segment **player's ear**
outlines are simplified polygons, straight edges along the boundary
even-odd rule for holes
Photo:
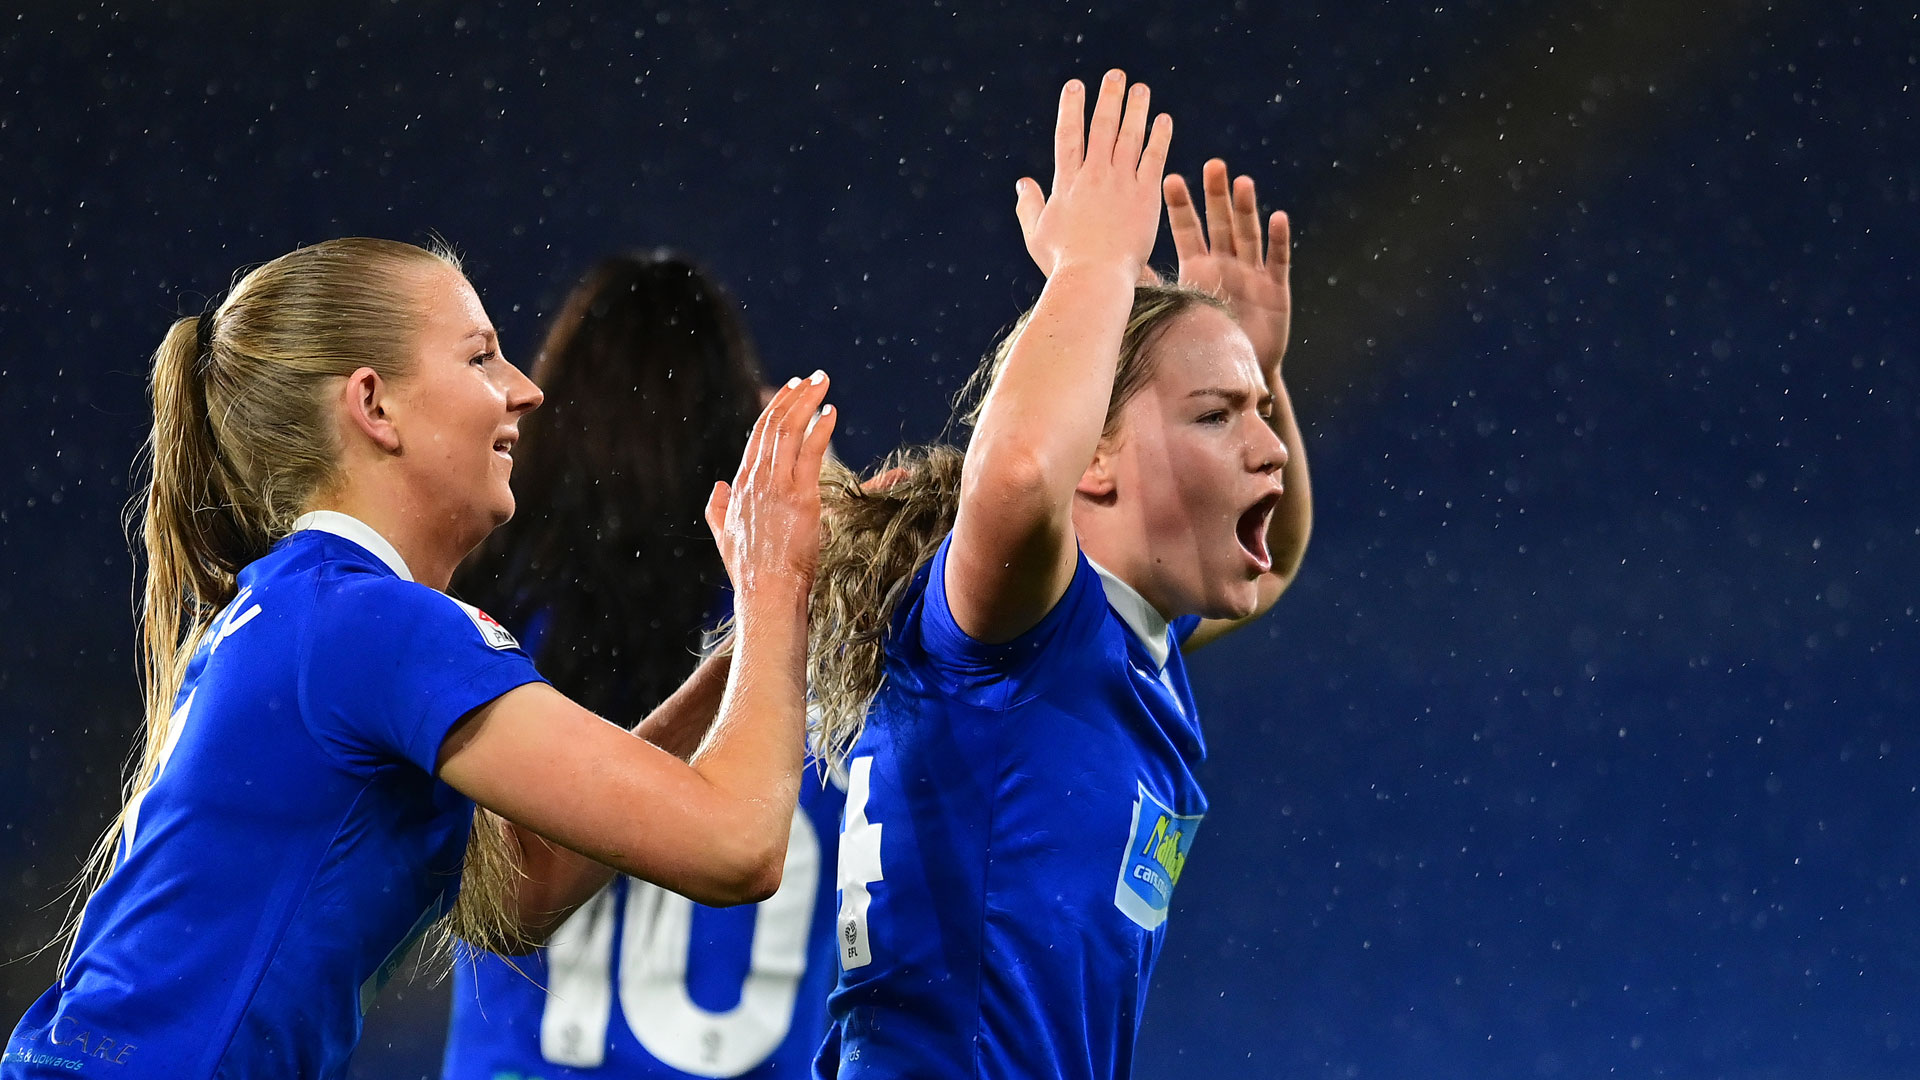
[[[389,410],[392,385],[370,367],[361,367],[347,377],[341,390],[338,403],[348,430],[359,433],[387,454],[399,452],[401,443],[399,433]]]
[[[1116,489],[1112,457],[1104,440],[1076,486],[1076,493],[1104,502],[1112,498]]]

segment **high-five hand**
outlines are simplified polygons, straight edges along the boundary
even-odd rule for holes
[[[1227,164],[1216,157],[1203,165],[1206,229],[1184,179],[1177,174],[1165,176],[1164,193],[1171,231],[1179,261],[1179,284],[1219,294],[1227,300],[1252,343],[1262,367],[1270,372],[1279,368],[1287,346],[1290,320],[1290,235],[1287,214],[1276,210],[1270,217],[1264,258],[1255,185],[1251,178],[1242,174],[1229,189]]]
[[[1135,83],[1129,91],[1124,73],[1114,69],[1104,77],[1089,126],[1085,119],[1085,89],[1078,80],[1068,81],[1061,92],[1055,136],[1055,170],[1050,196],[1030,176],[1018,180],[1016,212],[1030,255],[1049,278],[1067,263],[1123,261],[1135,275],[1150,256],[1158,226],[1162,176],[1171,135],[1172,119],[1163,113],[1148,124],[1150,93],[1146,84]]]
[[[810,587],[817,562],[821,505],[819,482],[822,462],[838,416],[831,406],[820,407],[830,384],[822,371],[806,380],[794,379],[775,393],[754,426],[733,484],[717,481],[704,513],[736,591],[745,602],[758,582],[769,574],[790,577]]]

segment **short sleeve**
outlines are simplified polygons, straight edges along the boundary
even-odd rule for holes
[[[1108,603],[1097,573],[1083,553],[1079,553],[1076,571],[1064,594],[1038,624],[1010,642],[991,644],[974,639],[958,626],[951,610],[944,574],[953,537],[949,534],[929,564],[923,599],[918,612],[918,632],[928,659],[962,684],[996,687],[1005,693],[1004,705],[1025,697],[1050,673],[1066,671],[1071,665],[1062,661],[1094,639],[1108,618]]]
[[[302,716],[314,738],[350,764],[374,765],[400,758],[433,774],[442,740],[460,718],[517,686],[544,680],[510,634],[482,612],[423,585],[391,577],[358,575],[323,583],[301,679]]]

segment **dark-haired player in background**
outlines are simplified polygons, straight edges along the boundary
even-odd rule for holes
[[[737,458],[766,391],[756,353],[734,303],[718,283],[687,259],[665,252],[611,257],[595,266],[564,302],[532,370],[547,405],[523,425],[515,481],[521,510],[461,568],[454,590],[504,619],[555,685],[610,719],[643,716],[687,677],[703,630],[721,613],[726,575],[698,520],[712,483]],[[618,878],[556,931],[545,950],[512,963],[487,954],[456,964],[453,1009],[444,1069],[445,1080],[587,1077],[655,1078],[804,1076],[825,1029],[825,998],[836,974],[831,926],[841,789],[811,773],[803,779],[781,889],[761,905],[713,909],[634,879]]]

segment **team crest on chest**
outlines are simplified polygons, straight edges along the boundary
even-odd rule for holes
[[[1129,841],[1123,855],[1115,896],[1116,907],[1132,921],[1147,931],[1158,928],[1166,919],[1172,893],[1182,871],[1203,815],[1177,815],[1140,785],[1137,790]]]
[[[518,643],[514,636],[501,624],[479,608],[461,601],[454,599],[456,603],[478,630],[483,640],[494,649],[518,648]]]

